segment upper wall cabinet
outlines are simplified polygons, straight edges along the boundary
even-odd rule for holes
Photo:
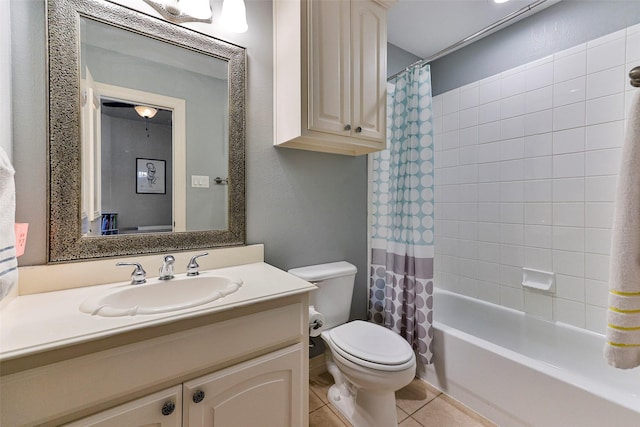
[[[387,37],[386,11],[395,1],[359,0],[274,0],[274,83],[275,144],[279,146],[349,155],[360,155],[384,149],[386,145],[386,52]]]

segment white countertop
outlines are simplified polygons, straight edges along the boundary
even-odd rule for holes
[[[202,275],[210,274],[239,278],[244,282],[238,291],[207,304],[183,310],[160,314],[117,317],[93,316],[80,311],[79,306],[87,298],[128,282],[122,282],[15,297],[0,313],[0,362],[45,351],[90,341],[134,330],[227,310],[238,307],[314,290],[316,286],[265,263],[261,262],[205,271],[201,271]],[[153,286],[162,286],[161,282]],[[185,276],[181,274],[175,277]]]

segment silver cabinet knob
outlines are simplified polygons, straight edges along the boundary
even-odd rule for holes
[[[164,403],[164,404],[161,411],[162,413],[162,415],[167,416],[173,413],[175,409],[175,403],[171,401],[168,401]]]

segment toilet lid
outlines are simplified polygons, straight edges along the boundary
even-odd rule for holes
[[[344,352],[359,359],[382,365],[400,365],[409,362],[413,357],[413,352],[410,346],[402,337],[383,327],[372,323],[357,320],[339,326],[330,330],[332,340],[335,345]]]

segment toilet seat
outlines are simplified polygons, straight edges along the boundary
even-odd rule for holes
[[[415,357],[412,348],[403,338],[382,326],[360,320],[356,320],[339,326],[328,331],[333,349],[344,358],[364,367],[378,370],[391,371],[400,371],[411,367],[415,362]]]

